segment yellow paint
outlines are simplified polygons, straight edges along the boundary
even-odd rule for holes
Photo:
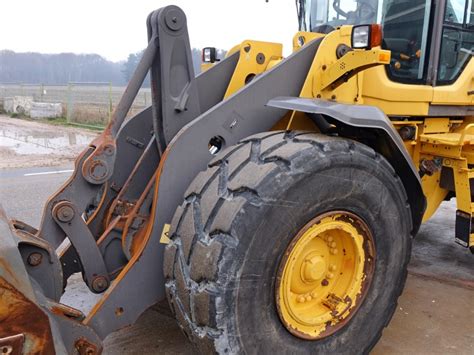
[[[425,175],[422,179],[422,185],[423,191],[427,199],[427,207],[425,213],[423,217],[423,223],[429,220],[436,211],[441,203],[447,195],[449,191],[440,187],[439,185],[440,179],[440,172],[438,172],[431,176]]]
[[[283,48],[281,44],[255,41],[248,40],[241,43],[239,49],[240,55],[237,65],[226,92],[224,98],[226,98],[233,94],[243,87],[256,76],[262,73],[277,64],[282,58],[282,52]],[[233,51],[237,50],[234,46]]]
[[[337,88],[321,91],[321,77],[323,72],[334,65],[338,60],[336,56],[336,49],[341,44],[349,46],[351,41],[350,34],[351,26],[342,26],[340,30],[334,31],[324,36],[321,42],[301,91],[300,97],[311,98],[318,98],[334,100],[340,102],[352,104],[358,100],[359,91],[361,87],[361,80],[360,75],[356,75]],[[341,59],[345,57],[344,55]]]
[[[472,214],[472,207],[470,189],[469,178],[472,177],[472,173],[473,171],[468,168],[467,159],[460,158],[462,159],[453,159],[445,160],[443,165],[452,168],[454,177],[454,181],[456,192],[460,192],[456,197],[457,209],[462,211],[470,215]]]
[[[463,72],[453,85],[448,85],[438,86],[434,88],[433,104],[438,105],[470,105],[473,103],[474,95],[468,95],[468,92],[474,90],[474,62],[472,59],[466,67]]]
[[[465,123],[459,120],[450,120],[446,118],[426,118],[423,123],[418,141],[418,150],[420,157],[427,159],[442,159],[442,166],[452,169],[454,181],[454,192],[456,197],[457,209],[462,211],[467,214],[472,215],[471,193],[469,180],[474,177],[474,170],[470,168],[474,161],[473,146],[474,148],[474,123],[471,118],[467,118]],[[427,221],[434,213],[449,191],[439,186],[440,175],[439,172],[430,177],[424,176],[422,180],[422,184],[424,193],[427,198],[427,209],[424,216],[423,221]]]
[[[365,70],[362,74],[364,83],[361,89],[362,93],[362,100],[364,104],[378,107],[388,115],[407,116],[425,116],[428,114],[429,104],[432,100],[433,96],[433,88],[427,85],[405,84],[391,81],[388,77],[384,66],[378,66]]]
[[[277,303],[280,316],[284,324],[293,334],[308,339],[316,339],[324,337],[323,333],[328,330],[328,326],[334,326],[343,321],[348,317],[359,300],[365,280],[364,268],[368,261],[363,245],[366,238],[360,233],[353,220],[341,213],[328,213],[313,224],[305,226],[292,242],[286,253],[286,261],[280,266],[281,278],[277,286]]]
[[[428,118],[423,121],[424,127],[423,132],[424,134],[439,133],[448,133],[451,127],[450,119],[448,118]]]
[[[350,75],[356,71],[383,64],[388,64],[390,61],[390,51],[378,49],[371,50],[355,50],[349,52],[328,66],[323,65],[322,69],[315,78],[313,88],[317,93],[328,88],[328,86],[334,83],[345,75]],[[383,60],[380,59],[382,56]]]
[[[299,31],[301,32],[297,32],[293,38],[293,52],[297,51],[305,45],[315,39],[325,37],[325,34],[311,32],[307,32]]]
[[[170,224],[164,224],[160,239],[160,243],[163,244],[169,244],[171,240],[170,240],[169,236]]]
[[[218,62],[214,63],[203,63],[205,62],[201,63],[201,72],[204,72],[208,70],[216,64]]]
[[[239,52],[241,47],[241,44],[237,44],[239,45],[236,45],[229,50],[226,54],[226,58],[237,52]]]

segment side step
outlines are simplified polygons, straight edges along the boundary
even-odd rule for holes
[[[468,158],[463,153],[463,147],[474,146],[474,135],[468,134],[468,130],[474,126],[474,124],[469,124],[459,133],[446,133],[421,135],[421,141],[425,146],[426,152],[443,158],[443,167],[452,169],[455,196],[457,205],[455,231],[455,242],[467,248],[474,254],[474,230],[473,226],[474,208],[474,204],[472,198],[474,192],[471,188],[471,179],[474,179],[474,170]]]
[[[464,247],[468,247],[471,246],[471,251],[474,250],[473,247],[474,242],[473,238],[474,234],[472,232],[472,215],[464,212],[460,210],[457,210],[456,213],[455,236],[455,242],[459,244]]]
[[[473,227],[474,205],[472,201],[472,194],[470,180],[474,178],[474,169],[468,168],[467,160],[462,159],[455,162],[458,167],[453,167],[453,171],[455,187],[456,201],[457,205],[455,231],[455,242],[467,248],[470,248],[471,252],[474,253],[474,232]]]

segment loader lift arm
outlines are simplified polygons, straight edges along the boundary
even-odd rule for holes
[[[141,255],[150,240],[158,246],[159,233],[151,235],[151,210],[154,196],[156,172],[162,151],[177,131],[223,98],[239,56],[233,55],[199,77],[194,76],[185,16],[180,8],[169,6],[151,13],[147,20],[149,44],[108,125],[102,134],[77,158],[72,176],[46,204],[39,231],[20,223],[13,224],[5,220],[11,231],[3,233],[5,238],[10,238],[16,245],[19,235],[27,236],[39,251],[42,261],[32,267],[25,260],[26,268],[35,283],[34,289],[48,302],[40,302],[30,299],[46,315],[50,317],[50,324],[44,327],[55,329],[65,316],[75,319],[61,327],[61,334],[53,333],[54,348],[61,353],[64,348],[69,354],[89,343],[91,349],[100,350],[100,339],[112,331],[135,321],[142,311],[164,297],[160,264],[161,259],[154,256],[152,264]],[[108,315],[103,314],[102,300],[87,317],[80,314],[75,318],[69,315],[59,301],[68,278],[75,272],[82,272],[84,280],[91,291],[108,296],[123,292],[117,304],[106,303]],[[132,103],[146,76],[149,69],[152,73],[153,106],[130,119],[126,119]],[[115,289],[117,283],[130,281],[135,275],[123,277],[137,261],[141,268],[139,277],[119,291]],[[30,343],[33,335],[26,330],[24,334],[26,343]],[[57,252],[60,262],[46,264],[45,260],[54,260]],[[35,350],[40,350],[41,344],[33,343]],[[97,316],[113,318],[97,320]],[[11,335],[0,333],[0,337]]]

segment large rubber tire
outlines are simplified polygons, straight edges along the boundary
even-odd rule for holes
[[[202,353],[248,353],[252,354],[275,353],[318,353],[357,354],[366,353],[375,345],[392,316],[405,283],[411,248],[411,215],[404,187],[394,170],[383,157],[364,145],[350,140],[310,133],[278,132],[266,132],[246,139],[218,155],[209,165],[208,169],[197,176],[186,193],[185,202],[176,210],[171,227],[171,243],[166,247],[164,267],[168,300],[181,328]],[[360,216],[369,227],[375,240],[376,256],[375,273],[364,302],[348,324],[331,336],[315,341],[304,340],[291,334],[281,322],[275,304],[275,279],[281,258],[291,240],[306,223],[317,215],[334,210],[345,210]]]

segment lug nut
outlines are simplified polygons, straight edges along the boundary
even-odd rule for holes
[[[28,256],[27,261],[29,265],[34,267],[40,265],[43,257],[41,253],[37,252],[33,252]]]
[[[316,298],[317,297],[317,293],[315,291],[311,292],[311,294],[312,298]]]
[[[330,236],[327,238],[328,242],[331,242],[335,239],[331,236]]]
[[[304,303],[306,300],[305,296],[301,295],[299,297],[298,295],[297,302],[302,303]]]
[[[329,267],[330,272],[331,271],[335,271],[336,270],[336,266],[333,264],[332,263]]]
[[[332,273],[328,273],[327,276],[328,279],[332,279],[334,276],[334,274]]]
[[[329,245],[333,248],[335,248],[337,246],[336,242],[333,242]]]
[[[306,297],[306,301],[308,302],[312,300],[312,299],[311,295],[307,295]]]

